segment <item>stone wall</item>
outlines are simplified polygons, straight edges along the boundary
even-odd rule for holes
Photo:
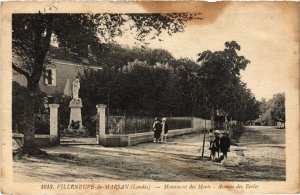
[[[48,147],[58,145],[60,142],[60,138],[58,132],[58,111],[59,105],[57,104],[49,104],[50,112],[50,121],[49,119],[50,127],[50,134],[48,135],[35,134],[35,143],[37,147]],[[22,134],[13,133],[12,137],[14,142],[14,147],[21,146],[23,145],[24,139],[24,135]]]
[[[148,132],[146,133],[132,134],[128,135],[128,145],[135,145],[139,143],[148,142],[149,142],[153,141],[154,133],[152,132]],[[180,129],[168,131],[168,137],[173,137],[181,135],[189,134],[197,132],[192,128],[187,128],[185,129]]]
[[[132,145],[135,145],[140,143],[151,142],[153,141],[154,134],[153,131],[152,132],[148,132],[131,134],[124,135],[120,134],[106,134],[102,136],[101,146],[102,145],[108,147],[124,147]],[[192,118],[192,128],[179,129],[173,130],[169,130],[168,135],[168,137],[172,137],[177,136],[199,132],[206,128],[207,130],[211,128],[211,124],[210,120],[206,120],[199,118]]]
[[[51,143],[50,140],[50,135],[46,135],[36,134],[35,137],[35,143],[37,147],[48,147],[56,145],[56,143]],[[15,149],[22,146],[23,144],[24,135],[22,134],[13,133],[12,138],[13,136],[13,148]]]
[[[143,133],[139,133],[124,135],[105,135],[105,137],[101,144],[102,145],[106,147],[124,147],[138,144],[140,143],[151,142],[153,141],[154,133],[152,132],[145,132]],[[195,130],[192,128],[185,128],[187,129],[182,129],[172,130],[168,132],[168,137],[172,137],[182,135],[194,133],[200,131],[200,129]]]

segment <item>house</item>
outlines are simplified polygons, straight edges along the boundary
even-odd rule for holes
[[[41,90],[42,91],[46,93],[48,97],[48,100],[51,101],[51,96],[52,98],[55,93],[64,93],[64,92],[67,82],[71,85],[78,75],[79,74],[83,74],[85,70],[100,70],[103,68],[95,66],[90,66],[85,64],[81,64],[68,61],[61,60],[55,59],[51,59],[51,63],[46,66],[46,77],[42,77],[39,82],[39,86]],[[26,78],[22,75],[14,71],[13,72],[13,81],[19,82],[18,83],[23,86],[26,86],[27,84]]]

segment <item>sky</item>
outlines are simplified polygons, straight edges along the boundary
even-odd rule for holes
[[[287,69],[286,66],[299,61],[299,14],[297,4],[277,3],[258,3],[250,2],[248,3],[234,3],[212,4],[206,3],[205,5],[193,6],[192,11],[201,12],[204,19],[200,21],[188,23],[184,33],[178,33],[171,36],[163,35],[160,38],[164,40],[160,43],[158,40],[150,41],[149,48],[162,48],[167,50],[172,53],[175,58],[186,57],[196,60],[198,53],[207,50],[215,51],[224,49],[224,42],[234,40],[242,47],[239,54],[244,56],[251,62],[241,74],[242,81],[244,81],[254,94],[257,99],[265,98],[270,99],[276,93],[285,92],[286,84],[284,80],[289,78],[293,70]],[[123,36],[116,39],[117,43],[134,46],[134,37],[130,34],[126,32]],[[153,11],[154,7],[145,6],[145,11]],[[161,5],[169,8],[170,5]]]

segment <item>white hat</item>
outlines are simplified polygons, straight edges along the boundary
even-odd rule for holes
[[[220,134],[220,131],[218,130],[216,130],[215,133]]]
[[[162,118],[162,121],[166,121],[166,118]]]

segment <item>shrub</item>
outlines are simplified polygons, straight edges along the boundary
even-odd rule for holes
[[[149,117],[123,116],[108,116],[106,119],[106,133],[111,134],[129,134],[136,133],[149,132],[153,131],[153,127],[154,117]],[[187,118],[178,118],[174,117],[176,118],[168,118],[167,121],[169,129],[170,130],[187,128],[191,128],[192,127],[192,123],[191,119]]]
[[[50,132],[50,128],[49,117],[50,119],[49,113],[44,113],[46,114],[36,114],[34,115],[34,119],[35,133],[38,134],[48,134],[49,136]]]
[[[229,131],[231,135],[230,134],[231,139],[237,141],[239,138],[243,133],[245,129],[245,128],[242,122],[238,121],[231,121],[229,124]]]
[[[26,91],[27,91],[26,87],[22,86],[18,83],[14,81],[13,80],[12,87],[12,128],[13,132],[18,133],[23,133],[25,129],[24,130],[25,125],[24,118],[24,105],[27,101],[25,97]],[[38,91],[35,97],[34,112],[34,119],[35,129],[36,133],[41,134],[39,133],[45,134],[43,133],[49,132],[49,114],[48,109],[45,105],[45,100],[46,94],[40,91]]]
[[[97,122],[97,115],[95,116],[87,116],[83,118],[84,126],[86,128],[88,135],[93,136],[91,137],[95,137],[96,136]]]
[[[169,118],[167,121],[168,126],[169,130],[175,129],[179,129],[190,128],[192,127],[192,123],[191,119],[183,119],[173,118]]]

